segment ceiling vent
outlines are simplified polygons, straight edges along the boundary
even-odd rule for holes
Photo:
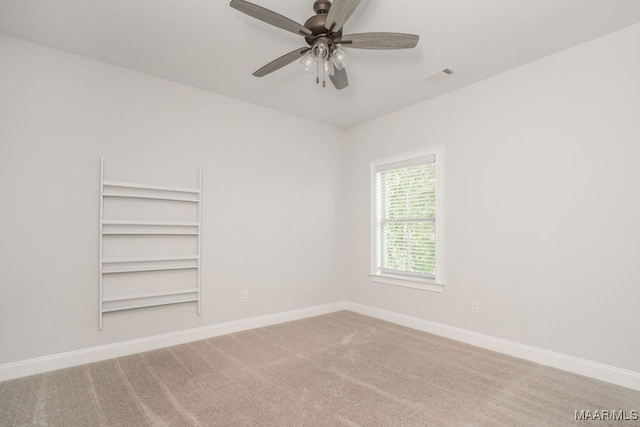
[[[454,72],[453,68],[447,67],[440,70],[431,73],[421,78],[424,80],[432,83],[436,83],[446,79],[447,78],[451,76]]]

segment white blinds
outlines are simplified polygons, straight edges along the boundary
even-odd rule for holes
[[[435,230],[436,204],[436,168],[434,156],[427,156],[401,163],[388,164],[376,169],[376,234],[377,270],[382,273],[405,275],[434,279],[436,261]]]

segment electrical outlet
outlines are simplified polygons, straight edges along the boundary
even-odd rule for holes
[[[479,312],[480,306],[478,301],[472,301],[471,304],[471,312],[474,314],[479,314]]]
[[[249,302],[249,295],[248,291],[243,291],[241,297],[242,302],[245,303]]]

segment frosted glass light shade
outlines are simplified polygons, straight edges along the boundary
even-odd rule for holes
[[[314,59],[312,58],[310,54],[306,54],[302,59],[300,63],[301,68],[306,72],[312,72],[316,70],[316,63]]]
[[[317,41],[314,45],[311,50],[310,56],[318,63],[326,61],[329,57],[329,48],[326,42],[322,41]]]
[[[340,47],[336,47],[332,52],[331,59],[336,68],[343,69],[349,61],[349,57],[345,50]]]
[[[333,76],[334,74],[334,66],[332,61],[328,60],[324,62],[324,69],[325,75],[329,76]]]

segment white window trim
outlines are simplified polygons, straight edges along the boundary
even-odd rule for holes
[[[437,145],[429,148],[379,159],[371,162],[370,173],[370,230],[371,234],[370,249],[371,253],[370,264],[370,275],[372,282],[382,283],[391,285],[436,292],[442,292],[445,283],[444,276],[444,208],[443,198],[444,182],[444,145]],[[387,164],[403,162],[419,157],[431,156],[435,154],[436,162],[436,274],[435,280],[383,274],[377,271],[376,254],[376,214],[375,210],[376,202],[375,193],[376,169]]]

